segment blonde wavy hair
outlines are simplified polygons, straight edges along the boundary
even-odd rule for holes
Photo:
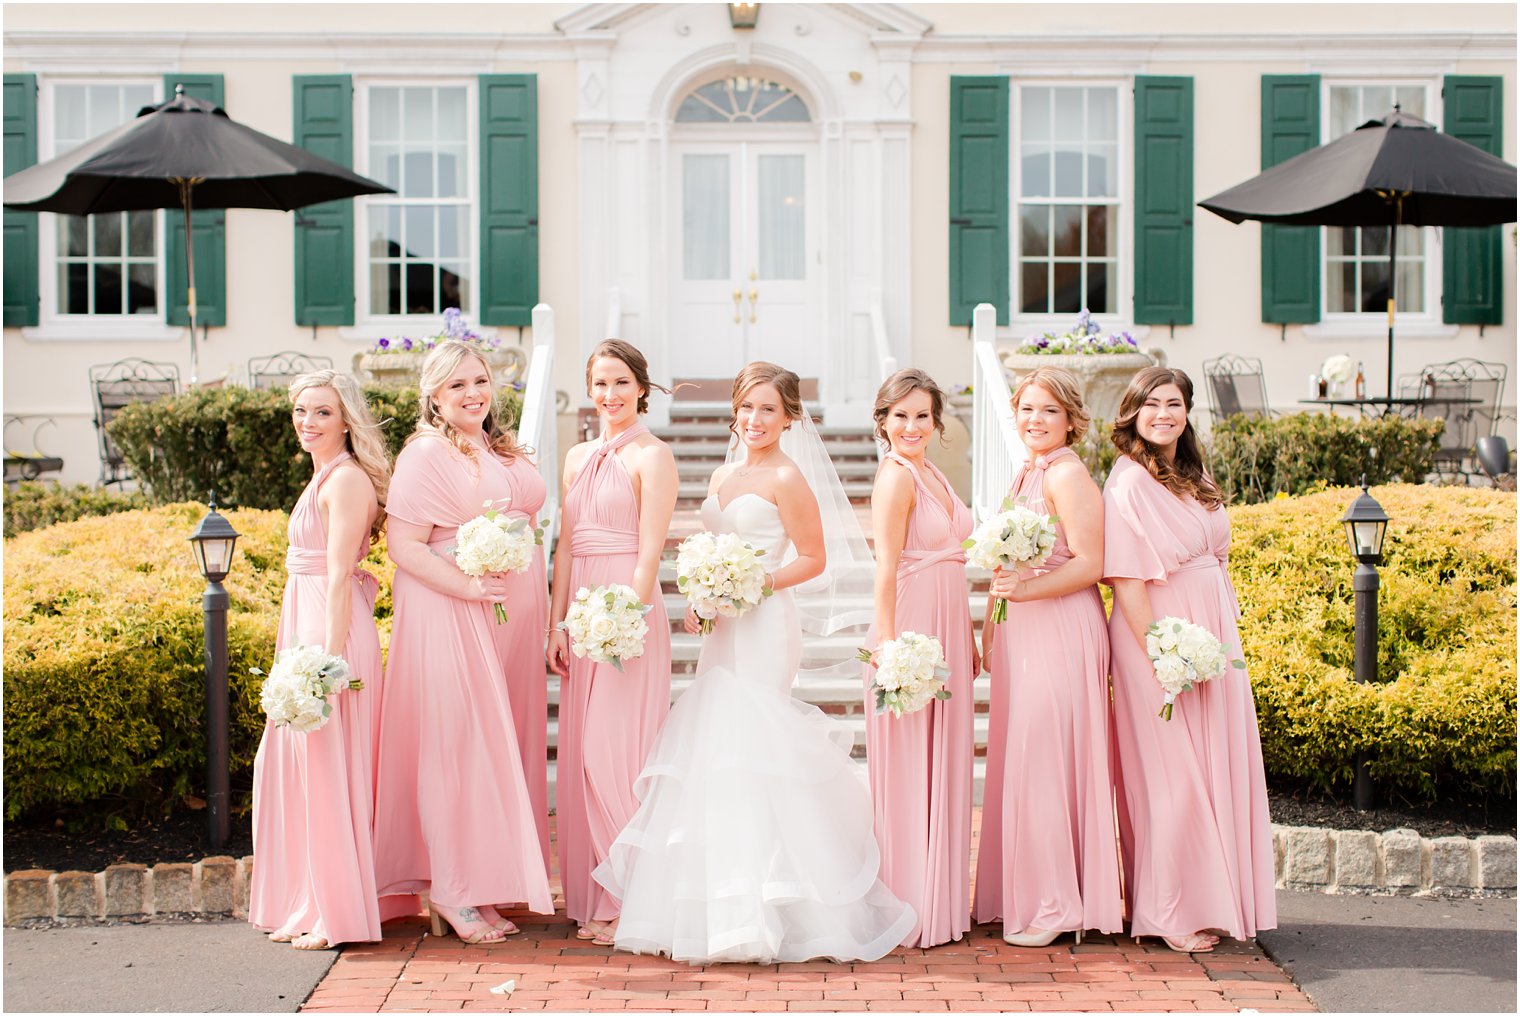
[[[447,440],[467,458],[473,461],[476,454],[476,446],[441,416],[434,398],[445,383],[468,357],[474,357],[488,377],[493,392],[491,404],[483,421],[483,431],[487,445],[494,453],[510,461],[530,450],[518,443],[514,433],[501,425],[496,418],[495,384],[490,365],[469,345],[454,338],[438,344],[424,359],[419,376],[419,417],[415,431],[408,439],[408,443],[424,434],[435,434]]]
[[[1090,412],[1085,405],[1083,389],[1080,379],[1072,372],[1064,368],[1052,366],[1041,366],[1021,376],[1011,398],[1012,407],[1016,415],[1020,397],[1027,388],[1037,385],[1049,392],[1067,413],[1071,428],[1067,433],[1065,443],[1069,446],[1081,441],[1088,431],[1091,420]]]
[[[344,446],[371,481],[380,508],[371,527],[371,543],[375,542],[383,531],[386,518],[385,509],[391,473],[390,454],[380,428],[370,411],[358,382],[352,374],[327,368],[300,375],[289,384],[288,393],[292,406],[303,391],[315,388],[331,388],[337,396],[343,424],[347,429]]]

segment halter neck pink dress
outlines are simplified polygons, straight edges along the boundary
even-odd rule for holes
[[[249,888],[249,920],[257,929],[298,934],[312,932],[334,943],[379,940],[381,916],[377,904],[371,833],[375,736],[380,701],[380,651],[373,615],[377,581],[356,564],[352,575],[349,631],[344,645],[337,650],[364,687],[339,693],[325,726],[306,734],[284,726],[266,725],[254,764],[253,837],[257,861]],[[322,484],[350,455],[343,453],[316,473],[293,508],[288,524],[287,577],[275,650],[301,645],[322,645],[326,640],[327,540],[317,499]]]
[[[896,618],[898,632],[910,631],[939,638],[951,671],[945,686],[952,696],[903,717],[876,713],[872,667],[863,667],[868,763],[876,836],[881,848],[881,879],[895,896],[912,905],[919,919],[903,945],[925,948],[960,939],[970,927],[970,851],[972,811],[973,727],[972,642],[962,541],[972,532],[972,517],[937,467],[925,460],[928,471],[952,502],[950,512],[916,466],[891,451],[880,468],[906,468],[913,478],[917,495],[897,573]],[[875,646],[878,635],[873,625],[865,644]]]
[[[376,824],[376,876],[382,894],[428,892],[433,900],[450,907],[525,901],[533,912],[553,913],[541,836],[544,816],[525,779],[512,691],[537,671],[546,619],[541,555],[530,571],[514,576],[505,604],[510,620],[498,627],[491,603],[442,594],[399,567],[393,583],[394,616],[385,679]],[[428,542],[434,553],[449,557],[457,527],[484,511],[484,501],[508,501],[507,513],[532,518],[544,502],[544,485],[532,463],[522,454],[507,463],[479,445],[469,459],[444,438],[429,435],[412,440],[397,458],[387,508],[393,519],[433,527]]]
[[[605,860],[614,840],[639,807],[633,786],[670,708],[670,625],[659,588],[645,620],[649,629],[642,656],[624,663],[624,671],[571,655],[568,677],[561,681],[557,767],[557,838],[567,917],[579,923],[611,921],[619,915],[619,903],[593,878],[592,871]],[[603,439],[579,472],[566,495],[564,521],[571,533],[570,592],[611,583],[632,584],[638,549],[639,508],[630,477],[616,452],[648,429],[638,423],[610,441]]]
[[[1058,597],[1008,604],[1008,615],[993,639],[987,767],[978,859],[974,915],[978,923],[1001,920],[1006,934],[1035,928],[1045,931],[1098,930],[1109,934],[1122,931],[1120,872],[1114,813],[1113,754],[1108,683],[1110,649],[1103,603],[1095,584]],[[1032,511],[1050,513],[1043,492],[1048,465],[1078,456],[1068,447],[1026,461],[1015,479],[1011,494]],[[1053,571],[1073,558],[1059,519],[1053,554],[1033,575]]]
[[[1236,668],[1177,697],[1170,722],[1160,719],[1163,696],[1148,657],[1117,608],[1110,620],[1115,718],[1120,767],[1119,824],[1133,933],[1177,937],[1213,927],[1241,940],[1276,926],[1273,848],[1258,728],[1248,672]],[[1204,627],[1220,638],[1232,658],[1239,659],[1238,606],[1227,568],[1230,528],[1225,509],[1205,510],[1194,498],[1177,498],[1138,463],[1126,456],[1118,458],[1105,486],[1105,578],[1144,579],[1155,616],[1179,616]]]

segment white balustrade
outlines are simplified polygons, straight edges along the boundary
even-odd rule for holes
[[[545,550],[547,556],[557,529],[558,502],[560,491],[556,394],[553,385],[555,329],[554,312],[548,304],[539,303],[532,310],[533,353],[523,392],[522,413],[518,429],[519,442],[535,450],[538,471],[546,484],[546,499],[539,517],[546,521]]]
[[[1028,455],[1017,435],[1008,386],[995,344],[996,310],[991,304],[981,303],[973,310],[972,419],[972,516],[977,523],[999,511],[1016,472]]]

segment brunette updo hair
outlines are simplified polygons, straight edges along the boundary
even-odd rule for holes
[[[588,392],[591,386],[591,375],[594,362],[600,358],[612,358],[624,363],[633,375],[636,384],[640,390],[636,408],[638,414],[648,413],[650,390],[657,390],[670,395],[672,390],[651,382],[647,360],[639,349],[628,342],[618,339],[607,339],[598,344],[587,359],[585,370],[585,381]]]
[[[1040,366],[1021,376],[1011,398],[1011,404],[1016,415],[1021,394],[1029,387],[1038,385],[1050,393],[1067,413],[1071,427],[1066,436],[1065,443],[1069,446],[1081,440],[1087,433],[1091,420],[1090,413],[1085,405],[1083,389],[1079,378],[1072,372],[1064,368],[1052,366]]]
[[[1208,511],[1225,504],[1224,496],[1207,472],[1204,457],[1191,418],[1194,388],[1189,376],[1179,369],[1155,366],[1137,371],[1122,397],[1111,438],[1119,451],[1145,467],[1161,484],[1179,498],[1192,496]],[[1187,423],[1177,440],[1174,461],[1168,463],[1163,455],[1137,432],[1137,418],[1147,399],[1155,390],[1168,384],[1177,386],[1181,392],[1188,415]]]
[[[801,419],[803,412],[800,377],[795,373],[771,362],[756,361],[746,365],[735,378],[732,389],[732,409],[736,419],[743,400],[750,390],[761,383],[768,383],[775,387],[781,399],[783,410],[791,421]],[[729,430],[737,435],[735,422],[731,420]]]
[[[921,369],[909,367],[899,370],[887,378],[878,390],[873,408],[874,436],[879,442],[889,443],[885,429],[885,421],[892,407],[916,390],[923,390],[930,396],[933,427],[943,436],[944,429],[942,416],[945,399],[944,392],[928,374]]]

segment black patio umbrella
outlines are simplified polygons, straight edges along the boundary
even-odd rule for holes
[[[392,189],[302,149],[235,122],[219,106],[185,95],[181,85],[170,102],[142,108],[136,118],[53,159],[4,178],[4,208],[78,215],[178,207],[185,213],[192,376],[196,375],[196,306],[191,209],[260,208],[286,210],[364,194],[391,193]]]
[[[1396,109],[1386,117],[1368,122],[1348,134],[1267,169],[1258,176],[1203,201],[1199,205],[1237,224],[1248,219],[1271,223],[1330,226],[1387,226],[1389,230],[1388,397],[1392,398],[1397,226],[1483,226],[1517,221],[1516,167],[1470,144],[1436,130],[1433,125]]]

